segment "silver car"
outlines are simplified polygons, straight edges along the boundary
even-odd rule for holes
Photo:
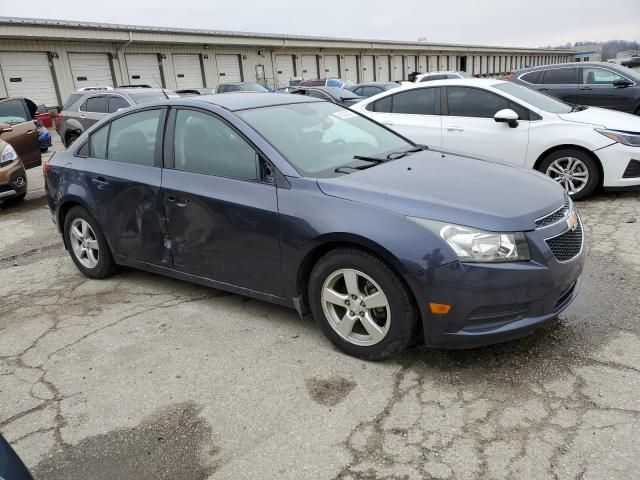
[[[96,89],[78,91],[70,95],[64,105],[62,110],[58,115],[56,123],[56,129],[65,147],[70,145],[87,129],[109,114],[128,107],[164,99],[173,98],[179,96],[172,92],[158,88],[152,88],[145,86],[130,86],[111,89]]]

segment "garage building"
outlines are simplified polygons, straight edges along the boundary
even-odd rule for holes
[[[463,70],[473,75],[504,75],[515,69],[528,66],[572,61],[573,50],[563,49],[545,49],[333,38],[137,26],[56,20],[46,20],[0,17],[0,96],[25,96],[50,107],[61,106],[70,93],[82,87],[142,84],[171,89],[203,87],[214,87],[223,82],[257,81],[270,87],[285,86],[294,78],[307,79],[337,77],[357,82],[364,81],[407,80],[411,73],[441,70]]]

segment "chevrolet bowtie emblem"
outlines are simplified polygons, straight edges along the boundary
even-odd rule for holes
[[[567,224],[568,228],[572,231],[575,231],[578,226],[578,218],[576,213],[572,211],[567,219]]]

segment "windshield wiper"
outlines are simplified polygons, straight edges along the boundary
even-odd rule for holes
[[[345,169],[349,169],[353,171],[357,171],[366,169],[381,163],[387,162],[389,160],[383,158],[375,157],[369,157],[365,156],[355,155],[352,159],[370,162],[369,164],[354,166],[343,165],[343,166],[335,168],[334,173],[352,173],[344,170]]]
[[[368,161],[377,164],[386,162],[388,159],[376,157],[368,156],[355,155],[354,154],[353,159],[358,160]]]
[[[404,151],[396,152],[392,152],[387,155],[387,160],[393,160],[397,159],[402,158],[411,154],[426,150],[429,148],[427,146],[418,144],[413,148]]]

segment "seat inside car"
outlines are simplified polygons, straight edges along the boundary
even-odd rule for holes
[[[137,128],[130,128],[120,134],[114,143],[114,147],[108,156],[114,160],[118,160],[145,165],[153,165],[154,161],[154,154],[153,150],[149,149],[149,143],[143,132]]]

